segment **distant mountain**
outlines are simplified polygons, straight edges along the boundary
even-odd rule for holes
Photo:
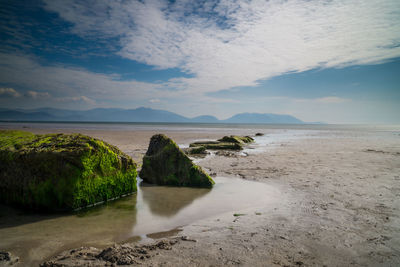
[[[64,121],[87,122],[170,122],[181,123],[185,122],[208,123],[249,123],[300,124],[304,122],[290,115],[247,113],[242,113],[225,120],[218,120],[215,116],[206,115],[190,118],[185,117],[169,111],[140,107],[135,109],[100,108],[82,111],[76,110],[70,110],[50,108],[28,109],[15,109],[15,110],[0,108],[0,121]]]
[[[208,115],[203,115],[201,116],[195,117],[191,119],[191,122],[204,123],[216,123],[220,122],[216,117]]]
[[[31,113],[22,112],[14,110],[3,110],[1,111],[0,112],[0,120],[11,121],[52,121],[57,120],[57,117],[56,117],[44,112],[29,112]]]

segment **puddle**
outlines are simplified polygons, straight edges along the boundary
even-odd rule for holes
[[[9,251],[19,257],[22,265],[34,265],[62,251],[82,246],[88,246],[103,247],[128,240],[136,240],[140,238],[156,238],[175,231],[179,227],[189,224],[198,220],[227,212],[235,212],[252,207],[264,207],[270,205],[278,200],[279,192],[274,188],[265,184],[233,178],[215,177],[216,184],[213,189],[183,188],[156,186],[140,186],[137,194],[132,195],[105,205],[67,215],[45,215],[29,214],[4,206],[0,206],[0,250]]]

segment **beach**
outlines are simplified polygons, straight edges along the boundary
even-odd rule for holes
[[[101,139],[116,146],[129,155],[141,166],[141,159],[146,152],[150,137],[157,133],[164,133],[182,147],[188,146],[191,142],[201,140],[213,140],[233,134],[254,136],[259,131],[265,136],[256,137],[254,143],[240,152],[224,153],[214,153],[204,158],[194,158],[195,162],[214,177],[222,177],[227,184],[232,179],[239,179],[265,185],[265,195],[270,194],[270,199],[251,202],[250,208],[246,205],[220,212],[199,214],[194,221],[188,220],[171,228],[124,240],[108,240],[99,246],[87,240],[92,248],[76,249],[86,244],[74,243],[75,247],[64,247],[60,245],[56,253],[44,253],[42,260],[47,261],[49,266],[56,263],[71,266],[90,264],[94,266],[108,265],[112,262],[93,256],[108,247],[118,255],[126,256],[122,251],[133,251],[140,256],[132,258],[132,262],[146,266],[211,266],[232,265],[257,266],[400,266],[400,132],[398,127],[327,127],[319,126],[289,127],[234,127],[147,125],[134,127],[109,125],[78,126],[69,124],[57,124],[1,123],[0,129],[18,129],[39,133],[80,133]],[[0,231],[6,231],[20,227],[20,225],[7,224]],[[22,257],[16,265],[24,266],[23,256],[12,254],[16,257]],[[192,205],[207,197],[199,197],[188,204]],[[176,214],[183,212],[186,208],[178,208]],[[240,202],[246,203],[246,196]],[[0,240],[1,250],[5,248]]]

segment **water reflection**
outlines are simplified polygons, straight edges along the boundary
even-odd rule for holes
[[[202,197],[209,193],[212,189],[198,188],[180,188],[177,191],[175,187],[157,186],[153,186],[144,184],[141,187],[141,192],[144,202],[148,205],[150,209],[153,214],[165,217],[170,217],[175,215],[183,208],[191,204],[194,200]]]
[[[8,251],[20,257],[21,266],[33,266],[62,251],[82,246],[89,246],[102,247],[111,245],[115,242],[122,242],[128,240],[137,240],[137,236],[157,237],[173,229],[212,216],[231,211],[236,212],[249,207],[263,207],[278,199],[279,192],[265,184],[230,178],[217,177],[213,189],[186,188],[155,186],[139,186],[137,194],[100,206],[84,210],[71,214],[41,215],[25,213],[8,207],[0,207],[0,250]]]

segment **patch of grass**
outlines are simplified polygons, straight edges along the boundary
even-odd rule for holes
[[[245,216],[247,214],[235,213],[232,215],[236,217],[242,216]]]

